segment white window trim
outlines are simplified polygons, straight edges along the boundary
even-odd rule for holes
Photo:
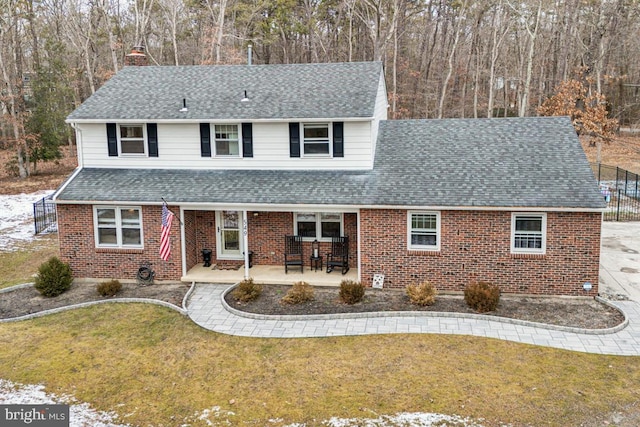
[[[440,251],[441,247],[441,213],[437,211],[407,211],[407,246],[408,250],[419,251]],[[411,243],[412,231],[412,215],[419,214],[436,215],[436,245],[414,245]]]
[[[147,132],[146,125],[142,123],[117,123],[118,148],[118,152],[119,156],[124,157],[148,157],[148,145]],[[143,153],[123,153],[122,148],[122,140],[138,140],[138,138],[122,138],[121,133],[121,126],[129,127],[138,126],[142,127]]]
[[[243,147],[242,130],[242,126],[237,123],[213,123],[210,125],[211,131],[210,139],[212,142],[212,157],[223,158],[243,158]],[[238,154],[234,155],[218,154],[217,151],[216,126],[236,126],[238,137]]]
[[[512,254],[546,254],[547,228],[547,214],[538,212],[513,212],[511,220],[510,249]],[[541,248],[515,248],[516,219],[519,217],[537,217],[542,219],[541,229],[542,239],[541,244]]]
[[[93,205],[94,231],[94,240],[96,248],[136,249],[144,249],[144,231],[142,214],[142,210],[141,206],[123,206],[101,205]],[[122,242],[122,229],[121,210],[135,209],[139,211],[140,225],[139,223],[140,231],[140,245],[129,245],[131,244],[124,245]],[[114,209],[116,214],[115,215],[116,240],[117,244],[100,244],[98,238],[99,225],[98,224],[98,209]]]
[[[297,218],[298,214],[315,214],[316,218],[316,237],[302,237],[302,240],[312,242],[316,240],[319,242],[331,242],[333,238],[327,237],[321,237],[322,230],[321,223],[322,223],[321,216],[322,213],[339,213],[337,212],[294,212],[293,218],[294,226],[294,234],[298,236],[298,222]],[[340,212],[340,236],[344,236],[344,213]]]
[[[333,158],[333,122],[307,122],[301,124],[300,129],[300,154],[301,158],[307,157],[310,158]],[[305,142],[304,132],[305,126],[315,126],[322,125],[326,125],[328,129],[328,154],[305,154],[304,149],[306,140]],[[314,143],[314,139],[310,139],[308,143]]]

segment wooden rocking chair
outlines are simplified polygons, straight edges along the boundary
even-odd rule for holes
[[[300,267],[302,274],[304,271],[304,259],[302,247],[302,236],[285,236],[285,249],[284,253],[285,267],[285,273],[288,273],[288,268],[292,266],[296,267]]]
[[[349,271],[349,239],[346,235],[345,237],[333,237],[332,240],[331,252],[327,254],[327,273],[332,272],[334,268],[339,267],[343,275]]]

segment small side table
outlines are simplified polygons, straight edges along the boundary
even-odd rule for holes
[[[323,266],[323,256],[314,257],[314,255],[310,256],[310,270],[313,270],[318,271],[319,268],[322,272]]]

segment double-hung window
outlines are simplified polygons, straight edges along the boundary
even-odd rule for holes
[[[342,236],[343,226],[343,216],[341,213],[323,212],[302,212],[294,214],[294,233],[310,240],[329,240],[333,237],[337,237]]]
[[[233,156],[238,157],[240,154],[240,149],[239,138],[238,125],[230,125],[225,124],[221,125],[215,125],[215,156]]]
[[[546,251],[546,213],[513,213],[511,225],[511,253],[523,253],[544,254]]]
[[[122,124],[119,126],[120,136],[120,153],[124,155],[146,155],[146,149],[144,129],[144,125],[140,124]]]
[[[331,155],[331,146],[330,127],[328,123],[308,123],[303,125],[303,154],[306,156],[326,156]]]
[[[141,209],[138,207],[123,207],[95,206],[94,211],[95,240],[97,247],[124,248],[143,248],[142,221]]]
[[[407,226],[408,234],[408,249],[413,250],[440,250],[440,212],[408,212],[408,222]]]

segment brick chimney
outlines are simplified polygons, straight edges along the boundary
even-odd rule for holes
[[[125,55],[124,66],[144,66],[148,65],[148,60],[144,52],[146,47],[142,46],[134,46],[129,54]]]

